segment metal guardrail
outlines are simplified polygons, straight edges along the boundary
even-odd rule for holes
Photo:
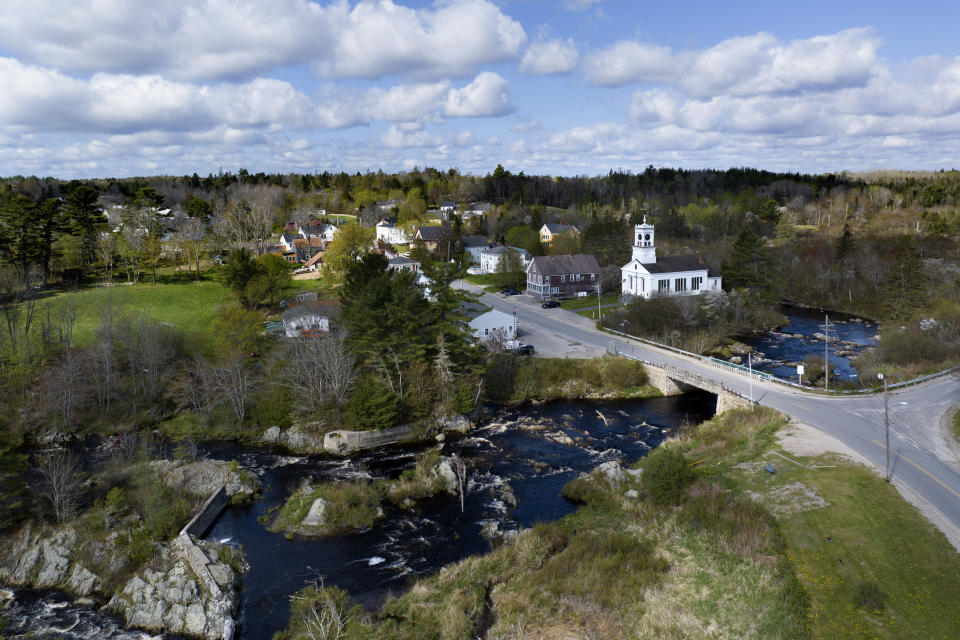
[[[882,387],[855,389],[835,389],[826,391],[777,377],[769,373],[760,371],[715,358],[687,351],[604,327],[597,327],[602,331],[614,334],[661,349],[696,359],[706,364],[720,368],[727,368],[738,374],[748,376],[752,375],[762,380],[772,382],[804,391],[842,395],[865,394],[882,391]],[[947,369],[910,380],[887,385],[887,390],[911,386],[960,371],[960,367],[952,367]],[[618,354],[656,366],[664,369],[665,365],[646,361],[628,354]]]

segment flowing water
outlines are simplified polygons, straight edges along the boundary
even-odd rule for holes
[[[781,311],[789,320],[788,324],[776,331],[770,331],[754,336],[745,337],[741,341],[755,349],[752,361],[752,367],[787,380],[798,381],[797,364],[802,364],[805,358],[811,355],[824,359],[825,343],[822,337],[816,339],[815,334],[824,334],[825,314],[816,310],[784,306]],[[870,321],[856,322],[856,317],[830,312],[830,338],[837,338],[829,343],[829,368],[832,374],[830,383],[852,381],[856,384],[858,379],[857,372],[850,361],[865,349],[876,345],[877,327]]]
[[[612,459],[627,464],[639,459],[677,428],[698,423],[714,415],[715,395],[697,391],[677,396],[628,401],[558,402],[493,413],[465,437],[440,444],[443,455],[458,453],[467,460],[468,481],[462,513],[459,497],[447,496],[428,499],[412,510],[401,510],[384,503],[385,516],[373,529],[328,537],[287,539],[281,534],[268,532],[261,517],[282,503],[302,480],[392,479],[414,465],[416,456],[427,447],[389,447],[345,460],[287,455],[223,442],[203,445],[210,458],[235,459],[258,474],[264,486],[262,498],[248,505],[227,508],[206,534],[206,538],[243,547],[250,568],[243,577],[237,636],[239,640],[266,640],[287,623],[290,595],[316,580],[341,587],[369,610],[375,610],[389,593],[403,592],[414,578],[432,573],[444,565],[491,548],[480,529],[494,525],[501,531],[523,528],[564,516],[577,508],[559,495],[563,485],[578,474]],[[61,638],[175,638],[122,630],[115,618],[93,609],[73,606],[67,598],[57,593],[17,591],[9,633],[57,629]],[[516,508],[503,501],[505,484],[511,488],[517,499]]]

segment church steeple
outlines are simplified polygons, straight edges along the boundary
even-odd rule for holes
[[[643,223],[634,226],[634,243],[632,251],[632,260],[638,260],[643,264],[651,264],[656,262],[655,239],[654,226],[647,223],[646,216],[644,216]]]

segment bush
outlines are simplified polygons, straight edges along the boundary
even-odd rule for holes
[[[603,379],[606,390],[611,391],[627,388],[643,386],[648,382],[647,372],[642,363],[623,357],[609,357],[604,359]]]
[[[856,606],[871,611],[879,612],[885,610],[885,604],[886,596],[877,583],[873,580],[862,580],[857,585],[854,592],[853,601]]]
[[[692,483],[696,476],[695,472],[690,466],[685,456],[675,448],[660,446],[649,455],[643,468],[643,481],[653,502],[658,505],[675,504],[679,503],[686,487]]]

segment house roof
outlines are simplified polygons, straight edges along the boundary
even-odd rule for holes
[[[288,309],[281,314],[282,321],[286,323],[302,317],[313,317],[318,319],[325,319],[328,317],[316,307],[308,304],[302,304]]]
[[[692,256],[669,256],[657,258],[656,263],[640,263],[650,274],[661,273],[686,272],[707,270],[709,277],[718,277],[720,274],[716,272],[696,257]]]
[[[282,241],[288,243],[290,243],[296,240],[296,239],[300,237],[296,234],[291,234],[286,233],[282,234]]]
[[[462,240],[465,247],[478,247],[490,245],[486,237],[478,235],[471,235],[469,236],[463,236]]]
[[[304,262],[304,267],[308,267],[320,264],[322,264],[324,252],[322,251],[318,251],[314,255]]]
[[[410,258],[402,256],[398,256],[396,257],[387,259],[390,266],[401,266],[413,264],[419,265],[419,262]]]
[[[416,235],[426,242],[437,241],[451,236],[452,232],[451,228],[447,225],[439,225],[435,226],[422,226],[418,227]]]
[[[575,273],[600,273],[600,268],[595,257],[590,254],[575,254],[573,255],[538,256],[533,258],[530,266],[542,275],[557,275]]]
[[[388,228],[392,228],[396,227],[394,218],[384,218],[379,221],[376,226],[381,227]]]
[[[505,323],[509,324],[515,322],[516,319],[513,315],[494,309],[476,315],[471,317],[468,323],[470,326],[474,327],[479,324],[485,323],[486,320],[491,320],[497,324],[501,324]]]
[[[530,255],[529,251],[521,248],[500,245],[502,246],[492,247],[481,250],[481,254],[498,255],[506,253],[508,251],[512,251],[520,253],[526,258],[529,259]]]
[[[572,225],[568,225],[557,223],[545,223],[544,225],[551,234],[566,233],[572,231],[576,231],[576,227]]]
[[[440,203],[440,207],[443,208],[455,208],[457,204],[453,201],[441,201]]]

